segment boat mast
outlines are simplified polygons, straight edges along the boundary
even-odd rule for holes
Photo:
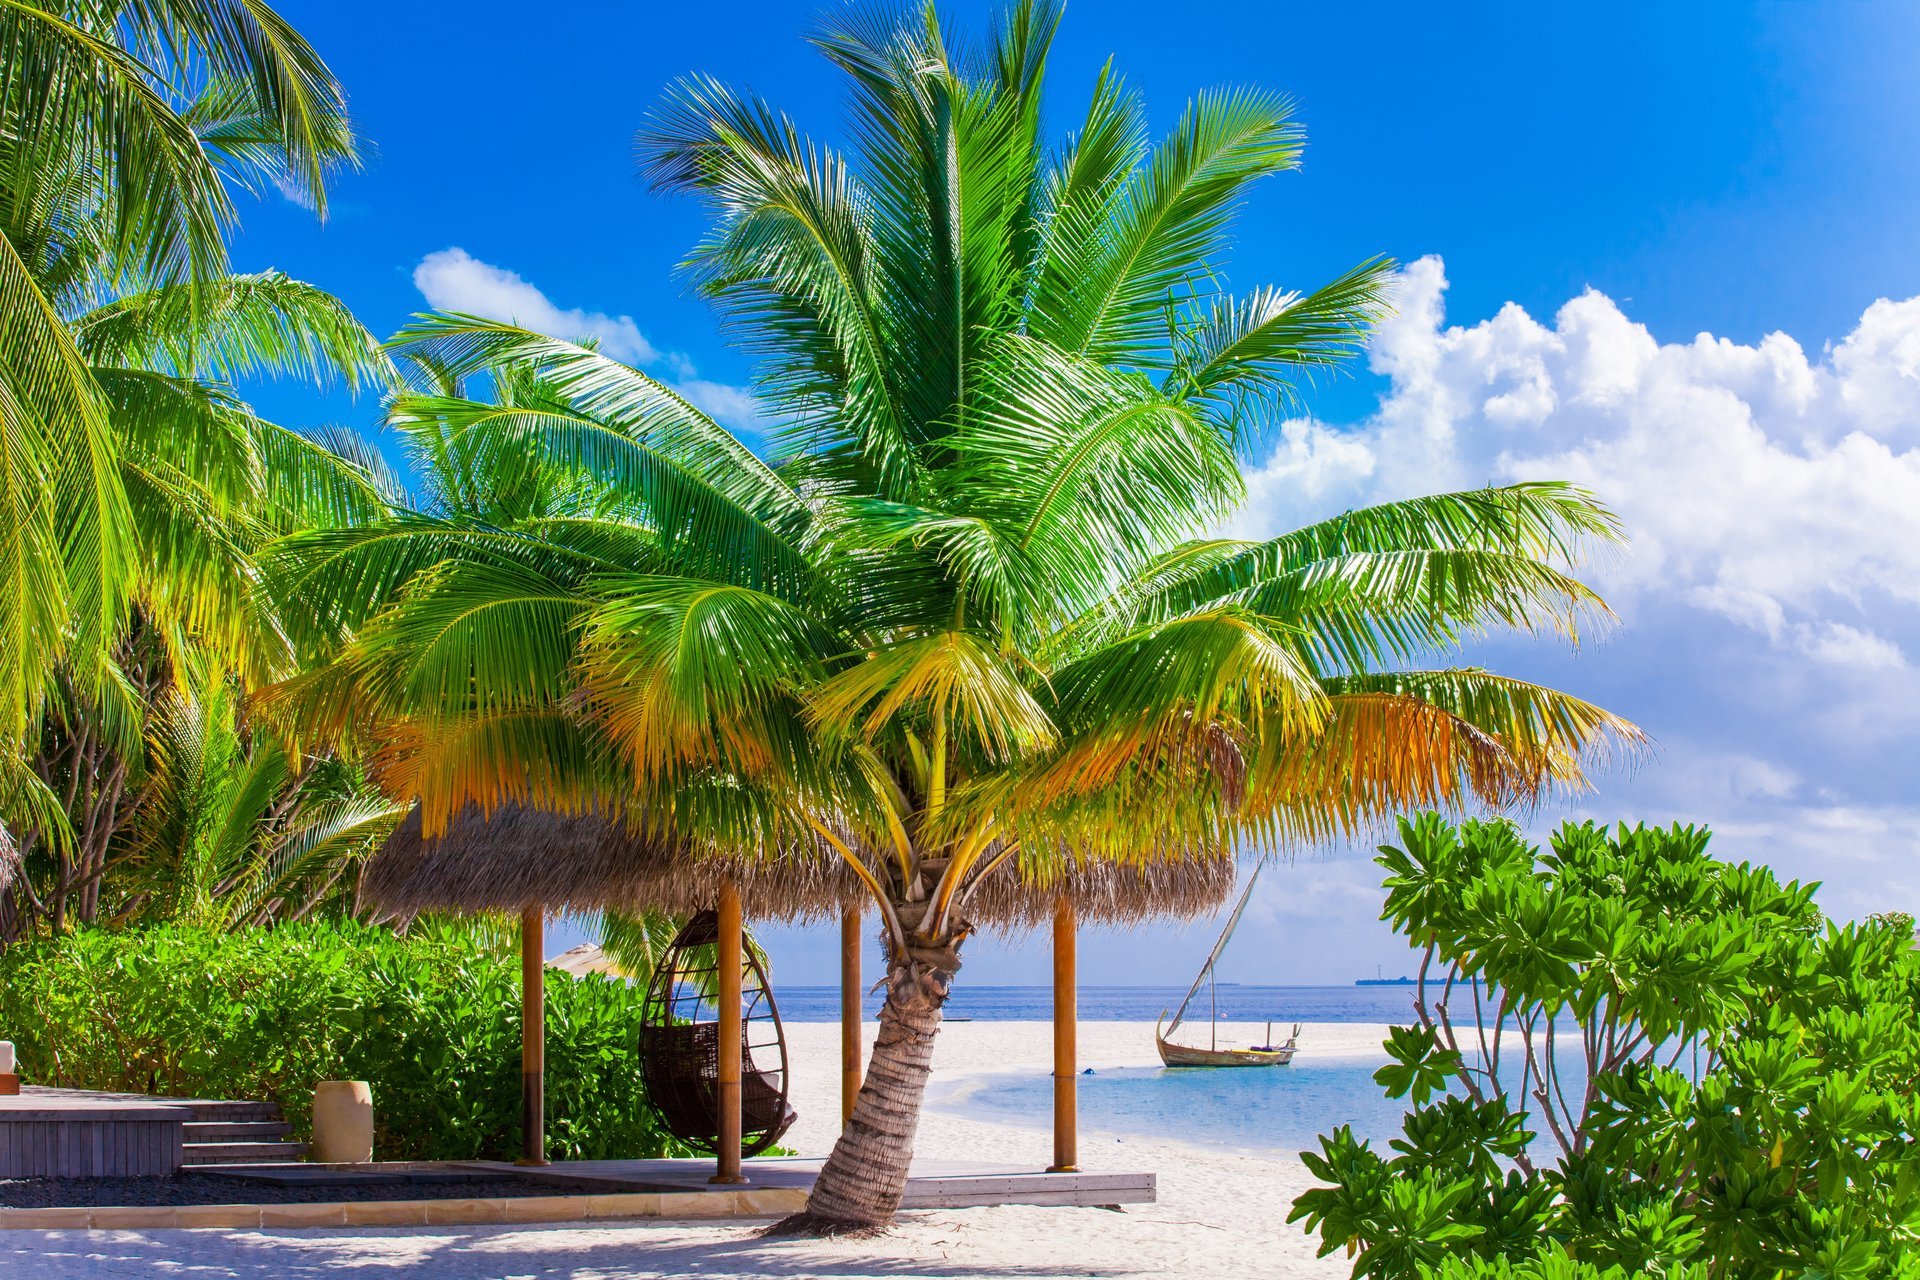
[[[1181,1023],[1192,999],[1196,996],[1202,983],[1212,981],[1216,963],[1230,939],[1240,920],[1262,868],[1256,865],[1229,919],[1196,979],[1164,1033],[1170,1037]],[[1217,1044],[1217,990],[1215,990],[1213,1005]]]

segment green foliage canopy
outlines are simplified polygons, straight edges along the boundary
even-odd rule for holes
[[[1636,1274],[1763,1278],[1786,1274],[1869,1279],[1920,1272],[1920,1031],[1914,1023],[1920,976],[1910,923],[1888,918],[1841,926],[1822,922],[1811,885],[1779,882],[1767,868],[1713,859],[1705,829],[1563,825],[1544,856],[1505,822],[1448,822],[1432,815],[1400,822],[1399,843],[1382,847],[1387,919],[1423,953],[1414,1026],[1394,1028],[1379,1083],[1415,1104],[1388,1155],[1340,1128],[1304,1157],[1324,1186],[1301,1195],[1290,1218],[1354,1255],[1356,1277],[1593,1277],[1611,1266]]]
[[[362,1079],[371,1083],[376,1111],[376,1150],[380,1159],[512,1159],[520,1150],[519,987],[517,962],[471,930],[421,924],[405,938],[379,928],[334,921],[227,932],[179,926],[112,932],[89,930],[0,951],[0,1024],[17,1043],[24,1076],[34,1083],[172,1095],[274,1100],[301,1135],[308,1129],[313,1086],[323,1079]],[[599,976],[575,978],[551,971],[546,996],[548,1148],[555,1159],[633,1158],[690,1154],[662,1131],[645,1097],[637,1054],[643,988]]]

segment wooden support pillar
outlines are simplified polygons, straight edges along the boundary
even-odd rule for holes
[[[544,1152],[544,912],[541,906],[523,909],[521,924],[523,1143],[522,1154],[516,1163],[525,1166],[542,1166],[548,1164]]]
[[[843,910],[841,925],[841,1091],[843,1126],[850,1120],[862,1079],[861,1045],[862,1025],[861,955],[862,949],[862,914],[858,908],[850,907]]]
[[[1056,903],[1053,925],[1054,1077],[1054,1157],[1048,1172],[1077,1172],[1077,1083],[1076,924],[1073,903],[1063,894]]]
[[[741,1171],[742,1126],[741,1097],[743,1045],[742,975],[744,962],[742,909],[737,886],[728,880],[721,885],[717,910],[719,929],[717,943],[717,1001],[718,1035],[717,1096],[719,1126],[717,1171],[709,1182],[716,1184],[739,1184],[747,1181]]]

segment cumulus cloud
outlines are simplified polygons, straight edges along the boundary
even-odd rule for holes
[[[765,417],[759,403],[748,388],[714,382],[690,376],[676,384],[679,391],[694,405],[715,420],[737,431],[759,432],[765,426]]]
[[[567,341],[594,339],[602,352],[622,362],[638,365],[663,364],[679,390],[694,405],[731,429],[757,432],[763,424],[763,414],[747,388],[700,379],[693,361],[682,352],[658,350],[642,333],[632,316],[558,307],[541,289],[514,271],[479,260],[457,246],[427,254],[414,270],[413,281],[431,307],[505,321]]]
[[[1660,344],[1606,296],[1592,290],[1564,304],[1549,327],[1511,303],[1490,320],[1466,327],[1444,327],[1442,263],[1429,256],[1406,270],[1400,314],[1382,329],[1371,362],[1390,382],[1377,414],[1353,428],[1304,419],[1284,424],[1275,453],[1251,476],[1251,498],[1238,523],[1249,532],[1274,529],[1322,511],[1424,491],[1546,477],[1574,480],[1597,491],[1625,517],[1635,548],[1611,577],[1615,591],[1680,598],[1822,657],[1890,666],[1900,647],[1859,620],[1877,608],[1920,604],[1920,300],[1874,303],[1849,337],[1819,359],[1782,333],[1748,346],[1703,334],[1690,343]]]
[[[1845,339],[1815,352],[1783,333],[1745,344],[1704,333],[1687,342],[1660,342],[1613,300],[1592,289],[1566,302],[1547,323],[1512,304],[1476,324],[1447,325],[1443,262],[1429,256],[1406,268],[1396,317],[1383,326],[1369,359],[1386,386],[1376,412],[1357,424],[1303,418],[1283,425],[1271,454],[1252,473],[1237,532],[1263,536],[1353,506],[1444,489],[1552,477],[1592,488],[1621,514],[1633,544],[1618,560],[1584,567],[1627,620],[1607,659],[1616,688],[1638,693],[1636,712],[1664,743],[1662,760],[1633,781],[1603,786],[1594,814],[1703,819],[1760,844],[1742,856],[1775,856],[1816,869],[1821,850],[1889,865],[1920,856],[1920,812],[1910,802],[1907,772],[1888,763],[1920,754],[1920,680],[1911,661],[1920,634],[1920,299],[1874,301]],[[1852,903],[1873,896],[1862,881],[1837,887]]]
[[[654,363],[661,355],[640,331],[632,317],[557,307],[541,290],[516,273],[472,257],[463,248],[453,247],[427,254],[413,272],[413,282],[434,309],[463,312],[513,323],[563,340],[596,339],[605,353],[624,362]]]

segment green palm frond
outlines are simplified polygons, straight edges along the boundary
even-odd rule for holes
[[[1227,230],[1250,183],[1296,166],[1303,138],[1286,99],[1253,89],[1203,93],[1190,104],[1172,133],[1111,203],[1084,257],[1059,271],[1044,273],[1033,313],[1033,334],[1064,349],[1103,363],[1155,368],[1167,362],[1167,307],[1191,296],[1224,247]]]
[[[1137,617],[1147,620],[1222,600],[1247,598],[1268,583],[1304,572],[1321,561],[1367,563],[1364,557],[1419,552],[1490,553],[1489,565],[1505,563],[1498,556],[1577,566],[1596,552],[1619,547],[1624,542],[1618,518],[1584,489],[1558,482],[1529,482],[1508,486],[1418,497],[1350,511],[1267,541],[1236,544],[1217,541],[1175,549],[1162,562],[1148,567],[1122,595]]]
[[[96,669],[121,613],[130,558],[130,515],[118,483],[118,451],[104,398],[65,328],[10,242],[0,239],[0,576],[9,660],[0,664],[0,749],[18,750],[37,714],[55,663],[67,658],[83,669]]]
[[[379,343],[335,296],[276,271],[226,276],[191,287],[174,285],[122,295],[73,321],[74,341],[93,364],[142,368],[233,383],[264,376],[296,378],[324,388],[337,381],[351,390],[390,388],[398,375]]]
[[[1126,378],[1028,339],[1007,337],[1002,358],[984,378],[987,404],[951,442],[957,459],[949,483],[967,498],[962,508],[989,520],[1053,582],[1060,616],[1074,616],[1116,588],[1125,577],[1170,542],[1189,537],[1235,508],[1245,492],[1230,442],[1207,417],[1186,401],[1166,399]]]
[[[714,202],[722,221],[685,264],[699,287],[719,304],[748,350],[762,359],[762,384],[795,418],[784,431],[788,441],[858,461],[881,493],[900,498],[913,490],[924,433],[907,406],[906,372],[891,357],[892,320],[872,238],[872,199],[841,157],[805,138],[793,123],[756,100],[744,99],[711,80],[694,78],[676,85],[638,138],[642,163],[657,189],[695,191]]]
[[[480,714],[556,702],[571,688],[568,674],[580,626],[589,604],[578,592],[533,568],[496,560],[445,560],[425,569],[407,584],[404,606],[384,613],[360,637],[359,685],[376,706],[399,708],[425,704]]]
[[[1396,263],[1377,257],[1305,296],[1269,288],[1242,298],[1218,297],[1207,307],[1198,323],[1179,336],[1174,366],[1164,388],[1215,404],[1241,421],[1235,397],[1275,394],[1283,410],[1293,408],[1294,378],[1303,370],[1338,367],[1356,354],[1386,311]]]
[[[768,713],[791,720],[796,691],[818,682],[843,645],[816,621],[784,600],[736,584],[685,578],[627,575],[594,582],[600,601],[582,623],[585,636],[579,668],[580,685],[613,740],[629,744],[636,771],[646,777],[680,773],[691,762],[752,772],[767,766]]]

